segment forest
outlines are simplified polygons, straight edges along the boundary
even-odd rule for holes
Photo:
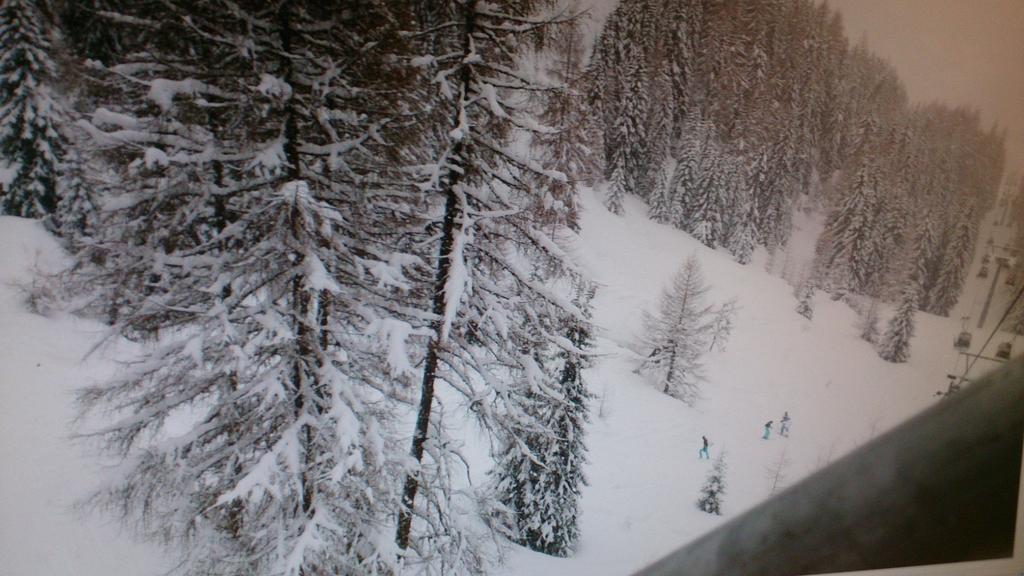
[[[826,214],[812,267],[802,271],[793,306],[810,319],[815,290],[849,302],[865,317],[865,333],[886,361],[904,361],[916,311],[947,316],[961,294],[984,215],[995,206],[1005,166],[1005,131],[970,109],[910,102],[894,69],[862,44],[850,44],[838,12],[811,0],[622,0],[598,28],[581,5],[557,0],[341,0],[4,0],[0,9],[0,214],[41,220],[75,258],[53,292],[78,314],[109,325],[108,343],[127,339],[138,353],[109,381],[81,383],[80,414],[104,419],[89,435],[99,452],[121,464],[90,502],[141,535],[176,551],[187,574],[477,574],[491,572],[509,541],[553,556],[571,556],[577,541],[592,395],[583,376],[593,361],[591,302],[599,289],[572,255],[582,186],[602,190],[606,210],[622,215],[626,196],[642,198],[652,219],[678,228],[747,265],[756,251],[785,254],[795,212]],[[698,310],[685,331],[664,316],[646,318],[653,349],[706,348],[727,335],[733,303]],[[673,366],[663,378],[665,392],[690,402],[692,383]],[[897,319],[879,336],[870,315],[878,302],[898,307]],[[700,295],[699,267],[690,261],[677,284]],[[485,437],[486,459],[464,450],[469,434]],[[1024,189],[1008,210],[1024,223]],[[664,366],[653,352],[646,366],[663,374]],[[1024,333],[1024,304],[1011,320]],[[1024,250],[1024,227],[1019,227],[1015,247]],[[1024,283],[1020,260],[1010,275]],[[684,367],[700,369],[697,351]]]

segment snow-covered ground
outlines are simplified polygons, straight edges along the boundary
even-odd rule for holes
[[[770,496],[769,470],[781,470],[785,487],[932,403],[957,361],[951,346],[963,313],[976,314],[987,285],[972,274],[960,308],[947,319],[919,314],[910,363],[899,365],[885,363],[857,335],[853,310],[818,294],[813,322],[795,314],[792,287],[780,277],[765,274],[765,253],[748,266],[737,266],[727,254],[709,250],[677,230],[648,222],[642,202],[628,198],[625,218],[612,216],[589,191],[584,193],[583,233],[575,248],[581,262],[602,287],[595,301],[598,361],[586,374],[596,398],[589,432],[590,464],[583,503],[582,539],[575,557],[561,560],[515,548],[500,572],[521,575],[625,575]],[[0,576],[147,576],[161,573],[171,565],[156,549],[134,542],[112,522],[76,513],[71,506],[97,481],[99,464],[70,439],[73,389],[116,368],[112,358],[86,354],[103,330],[100,325],[57,313],[44,316],[28,312],[20,285],[30,281],[34,270],[56,270],[66,261],[56,243],[34,221],[0,217]],[[636,373],[633,346],[640,327],[640,310],[653,309],[663,288],[690,253],[698,256],[715,304],[735,297],[739,305],[734,332],[725,350],[709,353],[703,397],[694,408],[665,396]],[[712,457],[726,450],[728,468],[724,517],[700,513],[694,505],[711,462],[697,459],[701,434],[710,438]],[[801,216],[788,261],[776,259],[776,267],[797,275],[821,223]],[[790,438],[760,439],[765,421],[779,420],[785,410],[794,419]],[[994,322],[1003,309],[994,304],[989,320]],[[988,334],[975,329],[975,347]]]

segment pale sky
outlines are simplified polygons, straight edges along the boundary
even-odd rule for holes
[[[981,110],[987,128],[994,119],[1009,130],[1007,172],[1024,172],[1024,0],[829,0],[829,5],[842,13],[848,37],[854,44],[865,36],[870,49],[890,62],[903,80],[912,101],[941,101],[951,105],[965,105]]]

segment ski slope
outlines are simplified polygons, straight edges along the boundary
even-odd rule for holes
[[[595,303],[596,363],[586,374],[590,389],[596,394],[589,431],[590,462],[582,507],[582,537],[575,557],[559,560],[512,546],[500,574],[626,575],[770,496],[774,476],[780,490],[932,403],[957,360],[950,343],[960,327],[959,310],[948,319],[919,314],[910,363],[899,365],[885,364],[857,334],[853,310],[818,294],[813,322],[795,314],[792,287],[780,277],[766,273],[767,255],[761,252],[750,266],[738,266],[728,254],[707,249],[680,231],[648,221],[644,204],[629,197],[624,218],[605,212],[594,191],[583,191],[582,233],[573,247],[583,268],[601,285]],[[152,576],[174,566],[156,548],[136,542],[103,516],[81,514],[72,507],[99,479],[103,466],[70,438],[74,388],[117,368],[113,351],[85,356],[103,332],[103,326],[57,312],[41,315],[28,312],[21,286],[31,281],[35,270],[54,271],[66,265],[66,256],[36,222],[5,217],[0,218],[0,573],[4,576]],[[653,309],[663,288],[690,253],[699,258],[714,304],[734,297],[740,306],[726,350],[709,353],[702,399],[693,408],[666,396],[635,372],[641,309]],[[723,517],[709,516],[694,507],[711,462],[697,458],[701,434],[711,439],[711,458],[726,450],[728,467]],[[821,222],[800,216],[789,256],[778,255],[773,266],[793,277],[810,254]],[[790,438],[760,439],[765,421],[780,419],[784,410],[793,418]],[[962,307],[968,312],[976,305],[974,268]],[[987,337],[975,329],[975,347]],[[990,318],[1003,311],[994,305]]]
[[[869,344],[858,337],[855,314],[847,305],[817,293],[812,322],[796,313],[792,286],[779,277],[766,274],[767,255],[760,251],[752,264],[740,267],[728,254],[706,248],[683,232],[648,221],[644,203],[628,197],[625,217],[617,217],[604,210],[595,192],[584,192],[582,234],[576,249],[586,268],[602,286],[595,301],[595,321],[602,331],[597,343],[600,360],[586,375],[597,396],[590,432],[590,484],[583,494],[582,538],[575,558],[558,559],[518,549],[504,568],[506,574],[620,575],[632,572],[769,497],[775,472],[781,468],[783,478],[777,488],[788,486],[938,400],[933,394],[947,385],[946,375],[958,361],[951,342],[960,328],[959,309],[949,319],[919,313],[909,363],[896,365],[882,361]],[[739,304],[735,329],[725,351],[708,354],[704,399],[693,408],[667,397],[634,371],[637,360],[631,348],[640,329],[640,309],[654,310],[660,292],[689,254],[697,254],[710,287],[709,300],[719,302],[735,297]],[[713,461],[697,459],[702,434],[710,438],[712,459],[724,449],[728,466],[724,516],[716,517],[697,510],[696,499]],[[802,214],[797,217],[789,260],[778,254],[773,265],[795,277],[811,254],[821,223]],[[774,420],[776,431],[784,410],[793,418],[789,438],[760,439],[765,421]],[[964,293],[974,296],[976,261]],[[884,332],[889,310],[883,310],[879,329]],[[975,348],[985,339],[975,329]],[[982,361],[971,374],[976,376],[985,367]]]

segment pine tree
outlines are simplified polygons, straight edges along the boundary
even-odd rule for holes
[[[796,309],[797,313],[809,320],[813,319],[814,307],[814,302],[813,300],[815,288],[809,276],[800,285],[797,291],[798,303]]]
[[[63,178],[59,181],[58,194],[60,199],[57,207],[56,214],[61,236],[74,243],[86,237],[92,236],[94,232],[94,225],[99,216],[95,198],[95,193],[85,177],[85,170],[78,153],[72,150],[66,156],[62,169]]]
[[[921,221],[912,245],[911,262],[914,272],[914,276],[918,289],[918,308],[924,311],[932,311],[932,303],[929,298],[937,282],[941,255],[940,240],[934,212],[930,212],[925,214]]]
[[[931,304],[931,312],[947,317],[959,298],[962,287],[973,256],[976,234],[973,218],[964,210],[950,212],[955,215],[947,235],[949,240],[946,244],[937,278],[928,299]]]
[[[586,483],[582,468],[586,461],[586,449],[584,443],[584,425],[588,420],[590,395],[581,376],[587,362],[581,352],[588,347],[590,338],[587,326],[570,319],[565,328],[566,347],[553,349],[554,365],[560,366],[559,393],[555,401],[544,395],[529,394],[525,408],[540,424],[537,430],[527,432],[523,439],[526,449],[508,449],[495,469],[500,471],[498,487],[499,499],[513,512],[515,529],[513,540],[531,549],[555,556],[569,556],[579,536],[578,520],[581,489]],[[575,302],[588,318],[593,289],[579,286]]]
[[[646,349],[651,351],[638,369],[655,374],[659,386],[666,394],[680,399],[692,405],[698,397],[698,383],[702,377],[702,356],[709,350],[709,340],[714,333],[715,321],[721,310],[732,305],[716,309],[712,306],[704,305],[704,301],[708,288],[704,281],[698,260],[692,255],[677,273],[670,288],[662,293],[657,314],[645,312],[643,316],[644,332],[642,341]],[[723,320],[719,317],[719,325]]]
[[[848,194],[839,208],[830,215],[823,236],[832,240],[823,257],[825,265],[830,272],[833,284],[838,287],[860,292],[869,288],[877,268],[872,256],[878,253],[873,244],[877,241],[872,217],[876,200],[876,181],[873,171],[873,165],[866,163],[861,166],[851,184]]]
[[[725,452],[721,452],[716,459],[710,472],[704,484],[701,489],[701,496],[696,505],[700,510],[710,514],[722,515],[722,499],[726,491],[725,475],[727,468],[725,461]]]
[[[666,170],[663,162],[655,171],[652,177],[653,183],[651,195],[649,202],[649,210],[648,214],[651,220],[663,224],[667,224],[673,222],[672,206],[673,202],[666,178]]]
[[[53,89],[58,70],[50,55],[51,43],[46,27],[50,21],[38,0],[9,0],[0,5],[0,163],[5,163],[12,174],[5,186],[0,182],[0,213],[30,218],[44,218],[56,212],[58,201],[58,183],[65,144],[60,132],[65,113]]]
[[[627,175],[625,152],[617,149],[612,161],[613,162],[609,179],[607,195],[604,200],[605,207],[612,213],[616,215],[622,215],[624,212],[623,202],[627,189],[626,179]]]
[[[917,307],[917,296],[919,288],[916,283],[910,282],[904,289],[898,306],[879,345],[878,351],[881,358],[889,362],[899,363],[906,362],[909,356],[910,341],[914,333],[914,317]]]

